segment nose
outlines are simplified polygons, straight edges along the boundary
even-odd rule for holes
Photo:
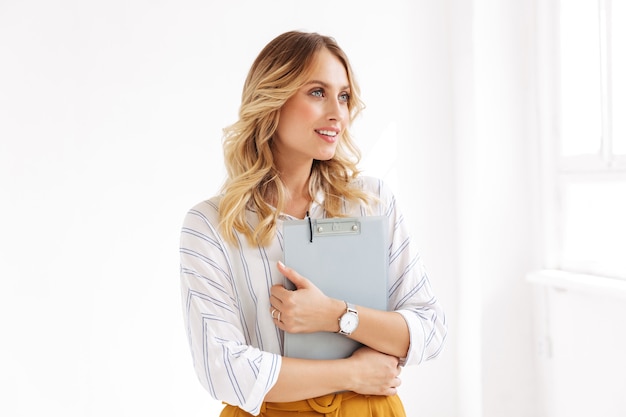
[[[331,99],[327,101],[327,116],[329,120],[338,121],[343,121],[346,116],[348,111],[346,104],[336,97],[335,99]]]

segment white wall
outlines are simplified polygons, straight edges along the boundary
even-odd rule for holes
[[[412,223],[435,288],[448,313],[451,332],[446,350],[438,361],[405,371],[402,390],[410,415],[457,416],[456,349],[457,310],[455,172],[452,133],[448,2],[386,1],[383,6],[354,0],[341,2],[245,1],[111,1],[105,2],[12,0],[0,2],[0,189],[2,193],[0,223],[0,370],[0,414],[16,416],[61,415],[69,416],[216,415],[220,405],[202,390],[193,373],[182,324],[178,284],[178,233],[183,214],[192,204],[215,193],[222,179],[221,128],[234,121],[245,72],[263,45],[277,34],[292,28],[314,30],[335,36],[352,58],[368,107],[355,130],[366,156],[366,172],[385,177],[396,190]]]
[[[535,193],[538,158],[536,151],[536,134],[533,129],[533,23],[534,15],[533,2],[502,2],[495,0],[475,0],[471,2],[456,0],[451,3],[453,24],[452,54],[454,93],[455,148],[456,152],[459,266],[459,344],[459,417],[535,416],[537,412],[532,331],[531,293],[524,274],[538,266]]]
[[[610,417],[620,417],[626,415],[626,399],[622,394],[626,389],[626,359],[623,354],[626,347],[626,333],[622,322],[626,314],[626,281],[616,279],[586,276],[558,271],[543,270],[529,274],[529,281],[533,283],[535,339],[537,343],[538,385],[541,389],[538,401],[541,417],[554,417],[600,415]]]
[[[547,332],[543,335],[548,337],[549,349],[543,362],[547,378],[544,382],[546,387],[545,416],[555,417],[600,415],[608,417],[621,417],[626,415],[626,399],[623,394],[626,387],[626,359],[624,355],[626,348],[626,333],[624,329],[624,319],[626,315],[626,299],[624,291],[613,293],[595,293],[586,291],[566,290],[559,288],[548,288],[544,292],[547,311],[543,311],[547,320]]]

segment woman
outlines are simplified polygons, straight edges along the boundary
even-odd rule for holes
[[[357,167],[359,156],[347,128],[363,106],[348,59],[333,39],[313,33],[287,32],[274,39],[263,49],[251,67],[244,86],[238,122],[225,130],[224,150],[228,176],[221,194],[192,208],[186,216],[181,236],[181,279],[184,314],[195,369],[203,386],[215,397],[226,404],[221,416],[328,415],[405,416],[397,391],[401,367],[435,357],[440,352],[446,333],[445,320],[419,259],[411,246],[405,223],[388,188],[379,180],[360,176]],[[356,329],[340,329],[339,318],[348,313],[345,301],[329,298],[298,272],[282,264],[282,223],[287,219],[301,219],[308,215],[312,218],[373,215],[387,215],[390,227],[389,312],[356,306],[359,321]],[[336,332],[341,331],[365,345],[348,358],[335,360],[308,360],[282,357],[283,333]],[[291,292],[282,286],[285,276],[298,288]]]

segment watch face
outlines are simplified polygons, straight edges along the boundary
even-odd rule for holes
[[[349,334],[353,332],[357,328],[359,320],[358,315],[352,312],[346,312],[341,318],[340,323],[340,327],[342,331]]]

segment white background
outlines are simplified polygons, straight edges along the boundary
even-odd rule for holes
[[[194,376],[182,322],[178,282],[178,237],[183,215],[192,205],[216,193],[222,181],[221,129],[236,119],[241,88],[249,66],[262,47],[277,34],[293,29],[312,30],[334,36],[350,57],[368,107],[353,129],[364,154],[365,173],[384,177],[395,190],[429,270],[432,284],[447,312],[450,331],[445,351],[437,361],[404,370],[402,392],[409,416],[530,416],[536,408],[528,287],[523,276],[536,266],[534,195],[535,150],[528,108],[531,2],[392,0],[381,2],[345,1],[155,1],[1,0],[0,15],[0,415],[13,416],[202,416],[217,415],[222,404],[209,398]]]

